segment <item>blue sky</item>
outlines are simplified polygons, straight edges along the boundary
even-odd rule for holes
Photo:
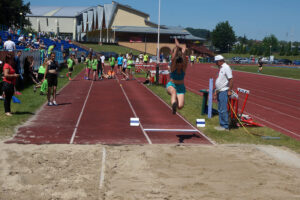
[[[280,40],[293,41],[300,41],[300,0],[161,0],[161,24],[172,26],[177,26],[198,28],[202,28],[210,30],[214,29],[217,23],[228,20],[237,36],[241,36],[246,35],[248,39],[256,39],[260,40],[264,37],[273,34]],[[83,6],[90,5],[90,6],[107,4],[113,2],[110,0],[29,0],[24,0],[25,3],[29,2],[33,5],[56,6]],[[158,0],[118,0],[119,3],[129,5],[134,8],[149,14],[151,21],[158,23]]]

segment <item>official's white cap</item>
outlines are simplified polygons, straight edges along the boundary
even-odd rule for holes
[[[215,56],[214,60],[217,61],[224,60],[224,57],[222,55],[218,55],[216,56]]]

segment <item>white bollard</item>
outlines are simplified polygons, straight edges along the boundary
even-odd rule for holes
[[[139,126],[140,125],[139,118],[130,118],[130,126]]]
[[[196,123],[197,127],[205,127],[205,119],[196,119]]]

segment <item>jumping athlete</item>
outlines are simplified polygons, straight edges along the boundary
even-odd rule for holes
[[[172,56],[172,60],[170,72],[170,80],[166,86],[168,94],[171,95],[171,99],[172,109],[173,114],[176,114],[177,107],[178,109],[182,109],[184,105],[184,96],[186,91],[185,88],[184,82],[185,72],[187,67],[188,61],[188,59],[186,55],[186,49],[185,47],[181,48],[177,39],[175,39],[175,42],[176,46],[173,50]]]

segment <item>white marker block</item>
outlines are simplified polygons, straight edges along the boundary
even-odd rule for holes
[[[130,118],[130,126],[139,126],[140,125],[139,118]]]
[[[197,127],[205,127],[205,119],[196,119],[196,123]]]

